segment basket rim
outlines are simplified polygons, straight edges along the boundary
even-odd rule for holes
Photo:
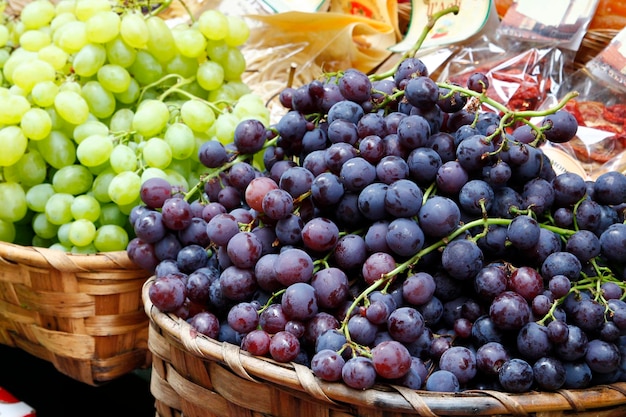
[[[24,264],[29,266],[47,268],[51,267],[61,271],[72,272],[104,270],[139,270],[142,269],[130,259],[126,251],[100,252],[93,254],[84,254],[67,252],[43,247],[30,246],[26,246],[8,242],[0,241],[0,263],[4,262],[14,264]]]
[[[440,413],[451,415],[451,410],[459,409],[459,401],[470,401],[474,415],[512,414],[517,415],[550,411],[584,411],[626,405],[626,382],[599,385],[583,389],[563,389],[553,392],[531,392],[518,394],[487,390],[470,390],[453,393],[414,390],[390,384],[377,384],[374,388],[362,391],[351,388],[340,382],[325,382],[314,376],[311,368],[294,363],[279,363],[270,358],[255,356],[228,342],[221,342],[194,331],[190,324],[176,315],[162,312],[149,300],[149,288],[156,279],[153,275],[144,284],[142,291],[145,311],[153,325],[157,325],[162,332],[190,354],[205,360],[219,362],[241,377],[252,381],[272,383],[284,388],[311,395],[314,399],[326,402],[329,406],[349,404],[355,406],[369,405],[376,408],[434,416]],[[479,414],[482,409],[491,414]]]

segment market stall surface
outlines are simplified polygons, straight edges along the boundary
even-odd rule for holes
[[[155,415],[154,400],[149,391],[149,369],[133,372],[98,387],[93,387],[68,377],[56,370],[53,365],[16,348],[0,345],[0,385],[20,400],[32,406],[37,411],[37,417],[72,417],[76,416],[103,417],[145,417]]]

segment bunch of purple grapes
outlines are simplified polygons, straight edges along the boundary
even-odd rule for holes
[[[134,208],[130,217],[136,236],[128,246],[129,258],[156,275],[149,292],[152,303],[162,311],[178,315],[207,337],[239,346],[255,355],[305,364],[323,381],[341,381],[357,390],[388,382],[412,388],[446,392],[485,388],[511,392],[580,388],[626,380],[626,223],[626,175],[608,171],[592,182],[572,173],[556,174],[540,145],[547,141],[558,143],[572,139],[578,128],[573,116],[559,107],[533,115],[543,117],[537,124],[494,103],[483,95],[489,80],[481,73],[471,76],[466,87],[434,82],[420,59],[405,58],[390,77],[379,78],[351,69],[281,92],[280,99],[287,112],[270,128],[253,119],[240,122],[231,147],[212,140],[202,145],[197,156],[210,172],[194,190],[175,190],[161,178],[145,181],[140,192],[143,204]]]

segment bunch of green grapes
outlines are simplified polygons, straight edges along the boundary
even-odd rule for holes
[[[198,161],[197,152],[201,144],[211,139],[230,144],[238,121],[253,118],[269,124],[269,113],[261,99],[240,79],[247,65],[240,49],[249,36],[249,28],[241,17],[228,15],[216,10],[207,10],[195,19],[173,25],[141,2],[112,2],[108,0],[63,0],[53,3],[48,0],[36,0],[27,4],[17,18],[3,15],[0,33],[0,240],[81,253],[125,250],[132,228],[128,223],[129,211],[138,204],[141,184],[149,178],[161,177],[185,191],[207,170]]]

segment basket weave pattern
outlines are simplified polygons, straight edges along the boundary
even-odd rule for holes
[[[148,277],[145,272],[131,262],[124,251],[89,255],[70,254],[45,248],[27,247],[6,243],[0,243],[0,343],[21,349],[52,364],[61,372],[77,380],[93,386],[112,380],[133,370],[150,365],[150,354],[147,348],[148,324],[141,297],[142,286]]]
[[[521,394],[509,394],[492,391],[467,391],[459,393],[437,393],[413,390],[395,386],[380,386],[364,391],[354,390],[341,383],[325,383],[315,378],[309,368],[295,364],[280,364],[270,359],[253,356],[228,343],[222,343],[195,333],[189,324],[174,315],[161,313],[149,300],[148,289],[154,279],[149,279],[144,286],[143,295],[146,314],[150,317],[149,349],[152,353],[151,391],[156,401],[157,415],[161,417],[271,417],[315,416],[334,417],[394,417],[423,416],[433,417],[452,416],[518,416],[549,417],[570,416],[593,417],[616,417],[626,415],[626,383],[618,383],[581,390],[561,390],[557,392],[536,392]]]

